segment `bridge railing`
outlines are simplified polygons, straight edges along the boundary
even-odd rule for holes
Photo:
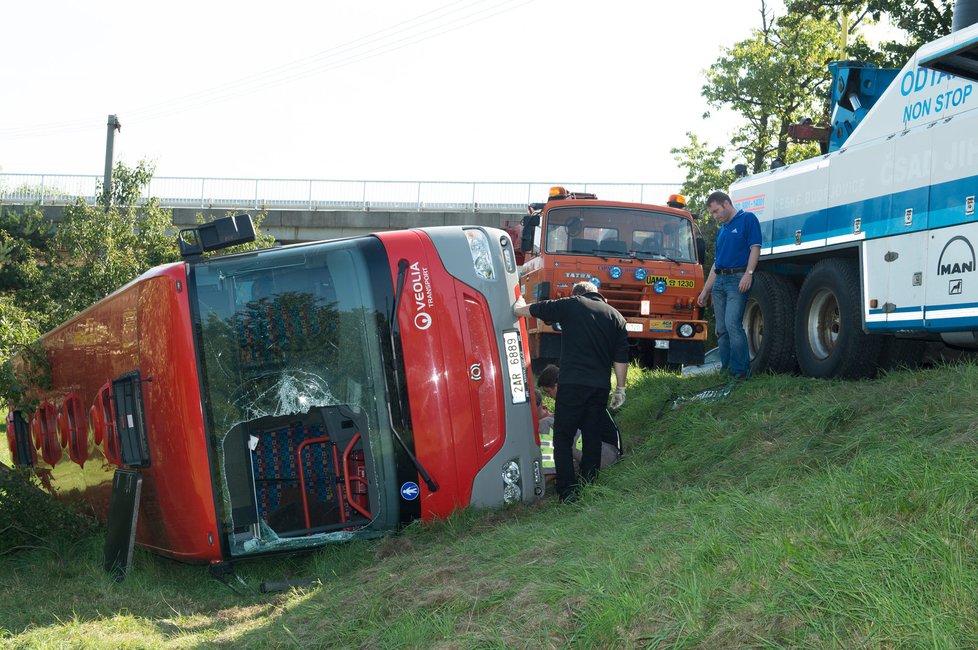
[[[475,211],[483,210],[524,212],[528,203],[544,201],[552,185],[563,185],[572,191],[591,192],[603,199],[663,204],[668,194],[678,191],[680,183],[589,183],[397,181],[354,180],[154,177],[144,191],[144,198],[157,197],[165,207],[249,209]],[[78,196],[94,205],[102,179],[99,175],[25,174],[0,173],[0,202],[18,204],[39,202],[44,205],[61,205],[73,202]]]

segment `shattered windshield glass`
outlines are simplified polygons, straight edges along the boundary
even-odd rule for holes
[[[391,494],[394,474],[383,349],[389,345],[387,305],[392,303],[392,286],[382,246],[373,237],[270,250],[248,255],[219,258],[195,264],[191,275],[195,290],[204,410],[217,458],[223,522],[231,529],[231,551],[241,554],[320,544],[327,538],[346,540],[357,531],[381,530],[397,519],[396,498]]]

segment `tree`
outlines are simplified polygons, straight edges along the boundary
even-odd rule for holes
[[[922,44],[949,33],[951,28],[954,0],[928,0],[908,2],[899,0],[838,0],[827,2],[815,2],[811,0],[787,0],[786,7],[788,13],[813,15],[833,21],[841,26],[843,19],[849,31],[855,31],[864,26],[883,21],[900,30],[900,37],[882,41],[875,49],[862,40],[857,41],[847,48],[846,57],[884,67],[902,67]]]
[[[687,131],[688,144],[682,147],[672,148],[671,153],[678,164],[688,171],[682,186],[682,193],[688,198],[687,208],[695,214],[706,214],[705,200],[712,191],[728,187],[736,177],[733,166],[725,163],[725,147],[710,148],[706,143],[701,143],[696,134]]]
[[[785,163],[817,152],[811,145],[801,152],[789,151],[788,126],[808,116],[816,121],[825,113],[825,99],[831,78],[826,63],[838,58],[837,29],[831,21],[809,15],[790,14],[773,19],[762,1],[762,26],[747,39],[733,44],[709,69],[702,93],[711,107],[729,107],[744,117],[745,124],[734,133],[731,142],[735,150],[745,157],[749,168],[756,174],[766,168],[768,159],[772,156]]]
[[[100,198],[99,205],[89,205],[81,198],[65,207],[63,220],[59,225],[53,240],[53,250],[44,284],[44,298],[48,306],[36,305],[36,311],[46,310],[45,330],[85,308],[131,280],[150,267],[180,259],[173,232],[172,211],[160,207],[156,198],[141,200],[141,193],[152,178],[153,167],[141,161],[136,167],[131,169],[120,163],[114,168],[111,206],[105,206]]]

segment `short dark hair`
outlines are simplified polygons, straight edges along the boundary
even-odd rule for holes
[[[713,191],[707,199],[706,204],[708,207],[711,204],[715,203],[722,206],[726,202],[730,202],[732,205],[732,202],[729,195],[724,192],[720,191]]]
[[[541,371],[537,378],[537,386],[544,388],[549,388],[554,387],[558,383],[559,367],[553,364],[549,364]]]

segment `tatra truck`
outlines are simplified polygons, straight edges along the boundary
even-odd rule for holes
[[[17,465],[33,467],[42,485],[61,498],[84,501],[100,519],[132,528],[135,543],[159,554],[191,563],[227,563],[236,559],[315,548],[340,541],[384,534],[411,520],[445,517],[466,506],[490,507],[539,499],[544,487],[524,332],[511,310],[519,287],[513,243],[502,229],[460,226],[396,231],[226,255],[202,255],[255,237],[250,218],[244,215],[199,226],[180,235],[184,261],[154,268],[43,336],[40,342],[50,380],[31,389],[36,408],[12,406],[7,424],[8,446]]]
[[[585,279],[594,283],[607,301],[625,317],[632,357],[648,368],[703,363],[708,327],[695,300],[704,283],[702,260],[704,254],[703,239],[698,237],[692,215],[683,208],[603,200],[590,193],[572,192],[560,186],[551,188],[547,202],[530,204],[521,224],[519,253],[523,256],[521,277],[522,291],[528,302],[567,297],[575,283]],[[529,352],[536,369],[558,360],[560,353],[560,323],[548,323],[528,317]]]
[[[978,2],[957,2],[952,33],[922,46],[900,72],[854,63],[833,63],[832,118],[829,145],[821,156],[739,179],[729,189],[734,205],[757,214],[763,233],[762,254],[744,317],[754,371],[796,372],[818,378],[871,376],[879,369],[919,362],[927,340],[962,348],[978,349],[978,268],[975,249],[978,238],[975,205],[978,185]]]

